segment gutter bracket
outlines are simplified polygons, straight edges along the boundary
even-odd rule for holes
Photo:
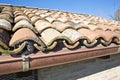
[[[29,71],[30,66],[29,63],[29,57],[24,54],[22,54],[22,58],[23,62],[22,61],[23,67],[23,72],[28,71]]]

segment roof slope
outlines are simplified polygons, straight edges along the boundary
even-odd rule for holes
[[[61,44],[61,46],[62,48],[67,47],[65,48],[71,49],[80,48],[81,46],[90,47],[95,47],[102,44],[104,46],[108,46],[113,43],[116,45],[119,45],[120,43],[120,22],[112,20],[108,20],[103,18],[91,15],[84,14],[80,14],[68,12],[59,11],[55,10],[44,9],[34,8],[25,7],[21,6],[1,5],[0,6],[0,52],[2,53],[17,54],[24,50],[26,50],[30,52],[34,52],[36,50],[41,51],[45,51],[52,50],[55,48],[59,48]]]
[[[108,20],[103,18],[91,15],[84,14],[80,14],[68,12],[54,10],[44,9],[26,7],[22,6],[17,6],[7,5],[3,4],[5,5],[0,5],[0,52],[2,55],[7,54],[12,54],[12,55],[0,56],[0,75],[5,74],[23,71],[26,71],[41,68],[58,65],[74,62],[87,59],[105,56],[108,55],[116,54],[120,53],[120,22],[112,20]],[[32,54],[32,53],[36,53],[37,54]],[[28,54],[30,55],[25,55]]]

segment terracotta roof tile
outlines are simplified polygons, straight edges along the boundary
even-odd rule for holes
[[[44,30],[48,28],[52,27],[52,23],[51,25],[48,21],[43,20],[39,20],[35,22],[35,27],[38,31],[40,33]]]
[[[34,13],[30,13],[29,12],[28,17],[32,18],[31,17],[35,16],[35,14]]]
[[[13,23],[13,19],[12,18],[9,14],[1,13],[0,14],[0,19],[4,19],[12,23]]]
[[[41,36],[44,43],[48,46],[49,46],[56,40],[61,38],[61,33],[58,31],[54,29],[50,28],[49,28],[45,30],[41,33]]]
[[[62,32],[66,29],[69,28],[73,28],[73,26],[69,24],[64,23],[59,21],[55,21],[52,23],[52,27],[56,29],[61,32]]]
[[[42,19],[43,18],[39,18],[41,17],[34,15],[36,16],[34,16],[30,18],[33,25],[34,23],[35,25],[35,22]]]
[[[18,15],[20,16],[15,17],[14,22],[16,23],[20,21],[21,20],[26,20],[30,22],[30,20],[27,16],[23,15]]]
[[[17,30],[12,37],[9,44],[11,46],[17,46],[22,42],[27,41],[25,40],[32,41],[33,41],[39,44],[39,45],[42,44],[40,40],[35,34],[34,32],[33,34],[33,31],[27,28],[24,28]]]
[[[12,51],[18,53],[25,48],[27,48],[24,46],[31,45],[32,43],[32,47],[34,47],[39,50],[51,50],[61,44],[65,47],[72,49],[79,46],[94,47],[96,47],[93,45],[97,45],[101,44],[104,46],[108,46],[113,43],[113,44],[116,43],[115,45],[119,45],[120,43],[120,22],[118,21],[110,20],[95,16],[86,14],[80,14],[68,12],[54,10],[44,9],[33,8],[20,6],[0,5],[2,6],[0,14],[0,39],[0,47],[1,45],[4,51],[4,48],[6,48],[6,45],[10,50],[11,53]],[[20,49],[13,48],[15,47],[19,48],[19,45],[22,45]]]
[[[62,36],[64,36],[69,39],[66,40],[69,41],[69,44],[73,44],[81,39],[85,38],[84,37],[84,35],[73,29],[67,29],[62,32]]]
[[[94,42],[94,41],[100,37],[101,37],[98,33],[94,33],[96,32],[88,29],[82,28],[83,29],[79,29],[78,32],[79,32],[85,36],[87,41],[90,43]]]
[[[4,19],[0,19],[0,28],[7,30],[11,30],[12,28],[11,23],[10,25],[10,21],[9,23],[8,21]]]
[[[34,32],[38,32],[36,30],[32,25],[33,24],[31,24],[26,20],[20,20],[20,21],[16,23],[12,30],[15,31],[21,28],[28,28],[34,31]]]

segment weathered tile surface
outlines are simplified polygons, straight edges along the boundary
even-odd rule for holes
[[[2,50],[8,50],[14,51],[14,49],[24,43],[27,47],[31,45],[39,51],[40,50],[41,50],[45,51],[55,49],[53,48],[58,47],[57,45],[61,44],[65,45],[62,47],[66,47],[69,49],[73,49],[79,46],[92,47],[96,47],[93,45],[98,44],[96,45],[102,44],[103,46],[107,45],[108,46],[112,43],[118,43],[115,45],[119,45],[120,43],[120,22],[112,20],[110,20],[95,16],[91,15],[84,14],[80,14],[68,12],[53,10],[45,9],[33,8],[20,6],[4,5],[0,5],[1,9],[0,7],[0,40],[1,44],[0,45]],[[24,50],[25,48],[27,49],[25,46]]]

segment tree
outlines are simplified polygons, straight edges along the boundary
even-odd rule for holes
[[[113,19],[116,20],[120,21],[120,8],[118,9],[116,10],[118,11],[116,11],[114,16]]]

